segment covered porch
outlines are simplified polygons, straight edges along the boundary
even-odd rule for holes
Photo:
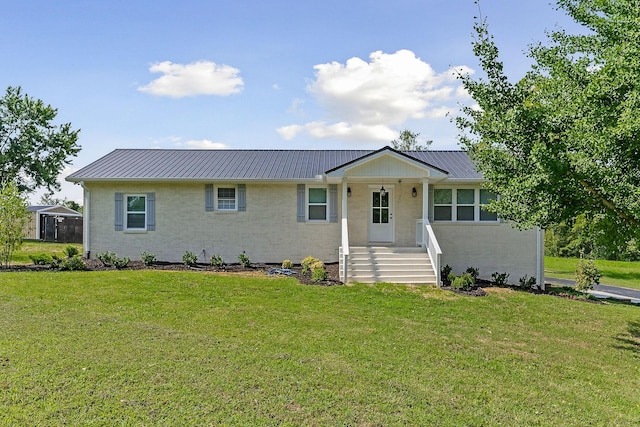
[[[385,281],[440,284],[440,266],[441,252],[434,232],[429,222],[430,185],[448,177],[447,172],[399,152],[386,148],[327,172],[326,177],[327,182],[341,184],[341,242],[339,258],[341,280],[346,281],[376,282]]]

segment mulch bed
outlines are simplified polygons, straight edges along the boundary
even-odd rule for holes
[[[267,274],[270,270],[281,267],[281,265],[271,264],[252,264],[249,268],[244,267],[239,264],[230,264],[221,269],[216,268],[209,264],[197,264],[196,266],[190,267],[182,263],[158,262],[151,266],[144,265],[142,261],[130,261],[124,270],[158,270],[181,271],[194,271],[228,273],[249,274],[256,273]],[[311,280],[311,276],[302,274],[300,266],[295,266],[290,270],[294,273],[287,277],[294,277],[301,283],[309,285],[324,286],[334,286],[343,284],[339,279],[339,267],[337,263],[325,264],[327,273],[327,279],[323,281],[315,282]],[[49,266],[32,265],[11,265],[7,268],[0,268],[0,272],[5,271],[46,271],[51,270]],[[85,260],[89,271],[109,271],[116,270],[114,266],[105,267],[102,262],[96,259]]]

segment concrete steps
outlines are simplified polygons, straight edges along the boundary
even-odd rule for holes
[[[436,284],[436,276],[432,268],[428,254],[421,247],[377,247],[350,247],[348,282],[374,283],[378,282],[432,284]]]

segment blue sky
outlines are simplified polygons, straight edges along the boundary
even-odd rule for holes
[[[404,128],[420,133],[420,139],[433,141],[431,149],[457,149],[456,130],[445,113],[456,114],[459,104],[473,104],[451,73],[456,67],[478,74],[478,63],[471,50],[472,27],[479,10],[472,0],[433,0],[215,1],[112,0],[80,1],[5,1],[0,19],[0,91],[9,86],[21,86],[24,92],[59,109],[58,122],[69,122],[81,131],[79,141],[83,149],[63,175],[78,169],[116,148],[182,148],[375,149],[383,147]],[[546,0],[483,0],[481,6],[512,80],[522,76],[530,64],[523,52],[529,44],[544,40],[546,30],[559,26],[573,29],[571,21]],[[61,193],[55,196],[81,201],[81,189],[65,182]],[[30,198],[37,203],[40,192]]]

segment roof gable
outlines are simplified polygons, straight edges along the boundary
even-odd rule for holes
[[[352,161],[346,163],[326,172],[328,177],[346,176],[355,177],[382,177],[382,176],[419,178],[433,176],[440,178],[445,178],[448,174],[448,172],[421,160],[389,147],[384,147]]]

